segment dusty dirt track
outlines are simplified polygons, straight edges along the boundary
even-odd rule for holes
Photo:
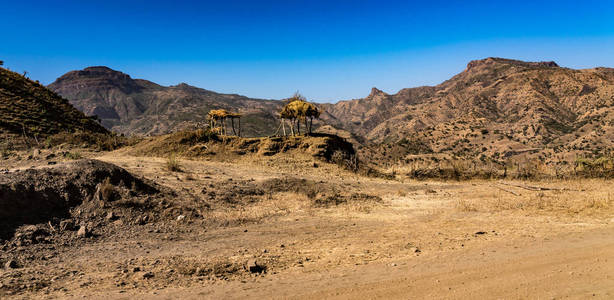
[[[38,288],[26,288],[6,293],[3,297],[20,298],[116,298],[120,299],[235,298],[257,297],[268,298],[354,298],[583,298],[592,297],[606,299],[614,298],[614,222],[612,213],[614,188],[612,182],[597,180],[533,183],[544,186],[568,188],[572,191],[551,190],[540,192],[508,187],[520,196],[502,190],[492,181],[447,182],[397,181],[359,177],[325,164],[315,168],[309,159],[288,166],[287,161],[255,160],[245,162],[181,161],[183,172],[176,173],[163,170],[164,159],[131,157],[108,153],[98,159],[116,164],[135,174],[177,191],[177,200],[202,201],[203,187],[214,189],[227,182],[260,181],[272,178],[295,177],[334,184],[334,188],[381,197],[381,201],[342,204],[324,207],[312,207],[304,195],[293,193],[276,193],[265,197],[257,203],[239,207],[215,208],[199,217],[190,215],[180,220],[152,222],[119,232],[52,249],[37,249],[49,257],[44,259],[32,258],[23,268],[0,271],[1,284],[7,287],[42,280],[45,284]],[[255,275],[243,269],[252,258],[267,268],[265,273]]]

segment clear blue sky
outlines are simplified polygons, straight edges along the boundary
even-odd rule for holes
[[[365,97],[373,85],[391,94],[405,87],[437,84],[463,70],[469,60],[493,56],[530,60],[554,60],[563,66],[577,68],[600,66],[614,67],[614,3],[610,1],[388,1],[235,1],[231,0],[213,1],[26,1],[0,0],[0,57],[10,69],[21,72],[27,69],[30,78],[49,84],[65,72],[94,65],[105,65],[129,74],[134,78],[143,78],[165,85],[173,85],[181,82],[216,91],[265,98],[284,98],[299,90],[311,100],[328,101]]]

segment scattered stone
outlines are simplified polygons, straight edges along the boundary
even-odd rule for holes
[[[16,261],[14,260],[10,260],[6,262],[4,266],[6,270],[7,269],[15,269],[19,267]]]
[[[132,273],[135,273],[141,271],[140,267],[134,267],[132,271],[134,272]]]
[[[184,215],[180,215],[177,217],[177,221],[181,221],[185,219],[186,216]]]
[[[154,274],[151,272],[147,272],[145,273],[141,276],[145,279],[149,279],[154,277]]]
[[[87,237],[91,234],[85,225],[81,225],[77,233],[77,236],[82,238]]]
[[[479,231],[474,234],[476,235],[482,235],[487,233],[483,231]]]
[[[252,273],[262,273],[266,271],[266,266],[262,264],[258,263],[256,259],[251,259],[247,261],[246,266],[246,270]]]
[[[56,157],[56,154],[52,153],[50,154],[49,154],[44,158],[48,160]]]
[[[147,215],[143,215],[145,216],[142,216],[138,218],[137,219],[137,224],[142,225],[144,225],[148,223],[149,217]]]
[[[105,218],[106,220],[111,221],[116,219],[118,217],[113,213],[115,212],[110,211],[112,212],[109,212]]]
[[[48,163],[46,164],[51,165],[55,165],[58,163],[55,161],[48,161]]]

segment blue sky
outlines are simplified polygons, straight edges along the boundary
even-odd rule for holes
[[[172,85],[182,82],[219,92],[236,93],[259,98],[285,98],[298,89],[311,100],[330,101],[365,97],[374,86],[392,94],[405,87],[438,84],[464,69],[468,61],[493,56],[529,60],[554,60],[564,67],[581,68],[614,65],[614,4],[610,1],[341,1],[108,1],[23,1],[0,0],[0,58],[8,68],[19,72],[28,71],[29,77],[48,84],[67,71],[94,65],[105,65],[129,74],[134,78],[143,78],[165,85]]]

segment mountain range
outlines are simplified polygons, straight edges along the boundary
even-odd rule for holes
[[[598,68],[579,70],[559,67],[555,62],[527,62],[498,58],[489,58],[470,62],[464,71],[439,85],[404,89],[392,96],[374,88],[366,98],[341,102],[326,106],[328,122],[374,142],[393,145],[397,148],[386,154],[386,148],[379,152],[388,157],[395,153],[401,160],[403,155],[414,153],[452,153],[459,156],[482,156],[498,158],[527,152],[534,153],[542,160],[565,160],[580,155],[595,155],[612,150],[614,139],[614,68]]]
[[[222,94],[188,85],[184,83],[167,87],[142,79],[133,79],[129,75],[101,66],[86,68],[82,70],[68,72],[49,85],[49,88],[66,98],[78,109],[89,115],[97,115],[105,127],[117,132],[126,134],[155,135],[176,131],[197,126],[205,122],[207,114],[211,109],[226,109],[243,114],[242,121],[242,131],[248,136],[272,134],[278,125],[271,121],[281,105],[279,101],[250,98],[233,94]]]
[[[388,94],[376,88],[365,98],[320,105],[323,110],[320,124],[322,130],[342,132],[362,146],[369,145],[373,156],[388,160],[406,160],[413,155],[436,154],[501,159],[528,152],[543,160],[563,160],[580,155],[596,155],[613,149],[614,133],[614,69],[603,67],[579,70],[560,67],[554,62],[528,62],[499,58],[487,58],[469,62],[465,70],[439,85],[403,89],[395,94]],[[274,133],[279,123],[277,113],[284,103],[280,100],[255,99],[233,94],[222,94],[184,84],[166,87],[143,79],[133,79],[129,75],[104,67],[92,67],[77,71],[71,71],[47,86],[86,114],[98,116],[106,128],[126,134],[155,135],[202,125],[209,109],[222,108],[243,114],[242,123],[244,133],[249,136],[268,135]]]

